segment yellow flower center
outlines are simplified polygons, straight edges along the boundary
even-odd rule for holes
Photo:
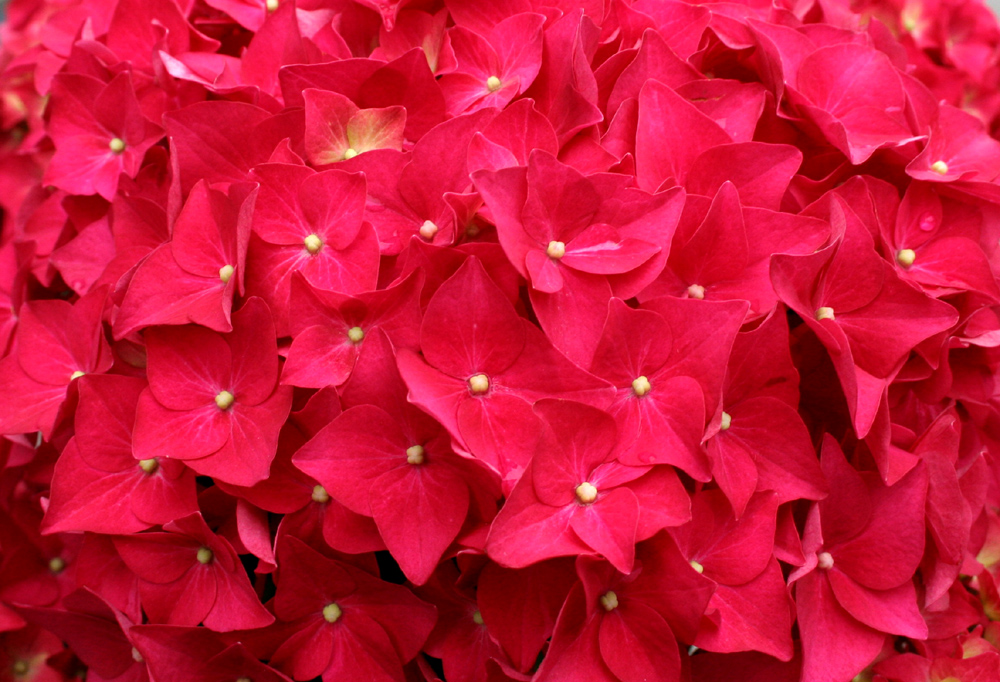
[[[419,229],[419,233],[421,237],[428,241],[432,240],[439,230],[438,226],[432,221],[426,219]]]
[[[81,377],[85,375],[85,373],[84,372],[77,370],[79,371],[74,371],[71,375],[71,381],[72,381]]]
[[[158,470],[158,462],[156,458],[152,458],[148,459],[139,460],[138,465],[141,470],[147,474],[151,474]]]
[[[266,8],[269,13],[273,12],[277,10],[279,6],[279,0],[266,0],[265,4]]]
[[[364,339],[365,335],[363,329],[356,326],[349,329],[347,334],[350,341],[355,344],[360,343]]]
[[[905,268],[912,266],[915,261],[916,255],[914,250],[910,249],[902,249],[896,254],[896,259],[899,264]]]
[[[337,603],[331,603],[323,608],[323,616],[326,621],[331,624],[337,622],[342,615],[342,610]]]
[[[219,269],[219,276],[220,280],[224,283],[228,283],[234,273],[234,267],[228,264]]]
[[[138,663],[144,662],[144,659],[141,653],[134,647],[132,647],[131,655],[134,661]]]
[[[705,293],[705,287],[697,284],[693,284],[688,287],[687,291],[690,298],[699,300],[703,300]]]
[[[705,571],[703,565],[698,562],[694,560],[692,560],[689,562],[691,566],[697,573],[701,574]]]
[[[490,92],[494,92],[500,89],[502,85],[501,79],[496,76],[490,76],[487,80],[487,87]]]
[[[57,574],[61,572],[65,569],[66,565],[65,561],[60,557],[54,557],[49,561],[48,565],[49,569],[52,573]]]
[[[941,175],[945,175],[949,172],[949,168],[947,163],[943,160],[939,160],[934,162],[931,166],[931,170]]]
[[[331,499],[328,493],[322,485],[315,485],[310,498],[315,502],[322,504],[326,503]]]
[[[619,606],[617,595],[613,591],[609,591],[600,597],[601,606],[608,612],[612,611]]]
[[[304,240],[304,244],[306,249],[310,254],[314,255],[322,249],[323,245],[322,239],[317,234],[309,234]]]
[[[651,389],[651,384],[646,376],[640,376],[632,381],[632,387],[634,394],[638,397],[642,397],[649,393]]]
[[[488,391],[490,387],[490,381],[486,374],[476,374],[468,379],[468,383],[470,390],[473,394],[482,394]]]
[[[565,255],[566,249],[565,244],[560,241],[550,241],[547,247],[546,252],[549,257],[555,259],[560,259]]]
[[[26,674],[29,670],[29,665],[27,661],[22,660],[18,660],[13,663],[12,669],[13,673],[17,676],[22,676]]]
[[[112,152],[116,154],[120,154],[124,151],[126,146],[125,142],[120,138],[116,137],[109,141],[109,148]]]
[[[597,488],[589,482],[585,481],[576,487],[575,492],[576,496],[580,503],[585,504],[591,504],[596,500],[598,493]]]
[[[235,396],[229,391],[223,390],[215,398],[215,402],[219,409],[224,410],[229,409],[233,404],[235,400]]]
[[[213,552],[207,547],[202,546],[197,551],[196,557],[199,563],[204,564],[210,563],[213,559]]]
[[[829,552],[820,552],[817,557],[817,564],[819,568],[824,570],[828,570],[834,566],[834,560],[832,556]]]
[[[353,158],[358,155],[358,152],[352,148],[347,148],[344,153],[344,160],[349,160]]]
[[[831,307],[824,306],[817,309],[815,313],[815,318],[818,320],[822,320],[826,319],[833,320],[835,319],[834,309]]]
[[[477,610],[473,613],[472,618],[475,624],[479,625],[483,625],[484,621],[481,612]]]
[[[722,431],[728,430],[730,428],[732,419],[730,414],[724,411],[721,416],[720,429]]]
[[[414,445],[406,449],[407,462],[412,465],[416,465],[423,464],[425,460],[425,449],[420,445]]]

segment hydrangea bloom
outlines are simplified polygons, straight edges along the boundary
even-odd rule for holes
[[[981,0],[735,0],[10,0],[0,32],[0,680],[128,682],[716,682],[1000,682],[1000,26]]]

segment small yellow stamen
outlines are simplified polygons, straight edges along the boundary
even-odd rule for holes
[[[60,557],[54,557],[49,561],[48,565],[49,569],[52,573],[57,574],[61,572],[65,569],[66,565],[65,561]]]
[[[325,620],[329,623],[335,623],[342,615],[342,610],[337,603],[331,603],[324,607],[322,612]]]
[[[820,552],[817,557],[817,564],[819,568],[824,570],[828,570],[834,566],[834,560],[832,556],[829,552]]]
[[[234,273],[234,267],[228,264],[219,269],[219,274],[220,280],[224,283],[228,283]]]
[[[651,386],[650,382],[646,376],[640,376],[632,381],[632,387],[634,394],[638,397],[642,397],[649,393]]]
[[[617,596],[614,591],[609,591],[600,597],[600,603],[605,610],[609,612],[615,610],[619,605]]]
[[[322,485],[315,485],[310,498],[315,502],[322,504],[329,502],[330,498],[329,494]]]
[[[277,10],[279,6],[279,0],[266,0],[265,6],[268,12],[271,13]]]
[[[198,549],[196,555],[198,562],[202,564],[206,564],[210,563],[213,559],[213,552],[207,547],[202,546]]]
[[[138,464],[139,468],[147,474],[151,474],[158,470],[158,462],[156,458],[152,458],[148,459],[139,460]]]
[[[135,662],[140,663],[144,662],[144,659],[141,653],[133,646],[131,653],[132,657]]]
[[[17,676],[22,676],[26,674],[29,670],[29,665],[27,661],[22,660],[18,660],[13,664],[12,669],[13,673]]]
[[[502,83],[500,79],[496,76],[490,76],[487,80],[487,87],[490,92],[495,92],[501,88]]]
[[[120,154],[124,151],[126,146],[125,142],[120,138],[116,137],[109,141],[109,147],[112,152],[116,154]]]
[[[349,329],[347,333],[348,338],[352,343],[357,344],[361,342],[364,338],[365,334],[362,328],[356,326]]]
[[[478,625],[483,625],[484,621],[481,612],[478,610],[473,613],[472,618],[473,622]]]
[[[419,233],[422,238],[429,241],[433,239],[439,230],[438,226],[432,221],[426,219],[419,229]]]
[[[71,381],[72,381],[81,377],[85,375],[85,373],[81,371],[77,370],[79,371],[74,371],[71,375]]]
[[[916,255],[914,250],[910,249],[902,249],[896,254],[896,259],[899,264],[905,268],[912,266],[915,261]]]
[[[705,287],[697,284],[693,284],[688,287],[687,291],[690,298],[699,300],[703,300],[705,293]]]
[[[931,164],[931,170],[941,175],[945,175],[949,172],[949,168],[947,163],[942,160],[938,160]]]
[[[575,490],[576,496],[580,503],[585,504],[591,504],[596,500],[598,493],[597,488],[589,482],[584,481]]]
[[[323,245],[322,239],[317,234],[309,234],[304,240],[304,244],[308,252],[314,255],[322,249]]]
[[[235,398],[231,392],[223,390],[215,397],[215,402],[219,409],[224,410],[228,409],[233,405]]]
[[[732,419],[730,414],[724,411],[723,411],[721,416],[720,429],[722,431],[728,430],[731,425]]]
[[[695,560],[692,560],[689,562],[691,566],[697,573],[702,574],[704,571],[704,566]]]
[[[482,394],[488,391],[490,387],[490,381],[486,374],[476,374],[468,379],[468,383],[470,390],[473,394]]]
[[[566,249],[565,244],[560,241],[550,241],[547,247],[546,252],[549,257],[555,259],[560,259],[565,255]]]
[[[414,445],[406,449],[407,462],[412,465],[416,465],[423,464],[425,460],[425,449],[420,445]]]
[[[353,158],[358,155],[358,152],[352,148],[347,148],[344,153],[344,159],[349,160]]]
[[[833,320],[835,319],[834,309],[830,307],[824,306],[817,309],[815,313],[815,318],[818,320],[822,320],[826,319]]]

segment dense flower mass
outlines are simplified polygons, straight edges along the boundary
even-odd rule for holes
[[[864,682],[1000,682],[1000,26],[979,0],[10,0],[0,46],[0,682]]]

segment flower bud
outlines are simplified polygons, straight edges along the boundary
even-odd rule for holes
[[[585,504],[591,504],[596,500],[598,493],[597,488],[589,482],[584,481],[575,490],[576,496],[580,503]]]
[[[488,391],[490,387],[490,381],[486,374],[476,374],[468,379],[468,383],[470,390],[473,394],[482,394]]]
[[[308,252],[314,255],[320,251],[323,245],[322,239],[317,234],[309,234],[304,240],[304,244]]]
[[[609,612],[615,610],[619,605],[617,596],[614,591],[609,591],[600,597],[600,603],[605,610]]]
[[[322,612],[325,620],[329,623],[335,623],[342,615],[342,610],[337,603],[331,603],[324,607]]]
[[[215,402],[219,409],[224,410],[228,409],[233,405],[235,398],[231,392],[223,390],[215,397]]]
[[[428,241],[432,240],[439,230],[438,226],[430,220],[425,220],[419,229],[419,233],[421,237]]]
[[[423,464],[425,460],[425,449],[420,445],[414,445],[406,449],[407,462],[412,465],[416,465]]]
[[[642,397],[649,393],[651,389],[651,384],[646,376],[640,376],[632,381],[632,387],[634,394],[638,397]]]

